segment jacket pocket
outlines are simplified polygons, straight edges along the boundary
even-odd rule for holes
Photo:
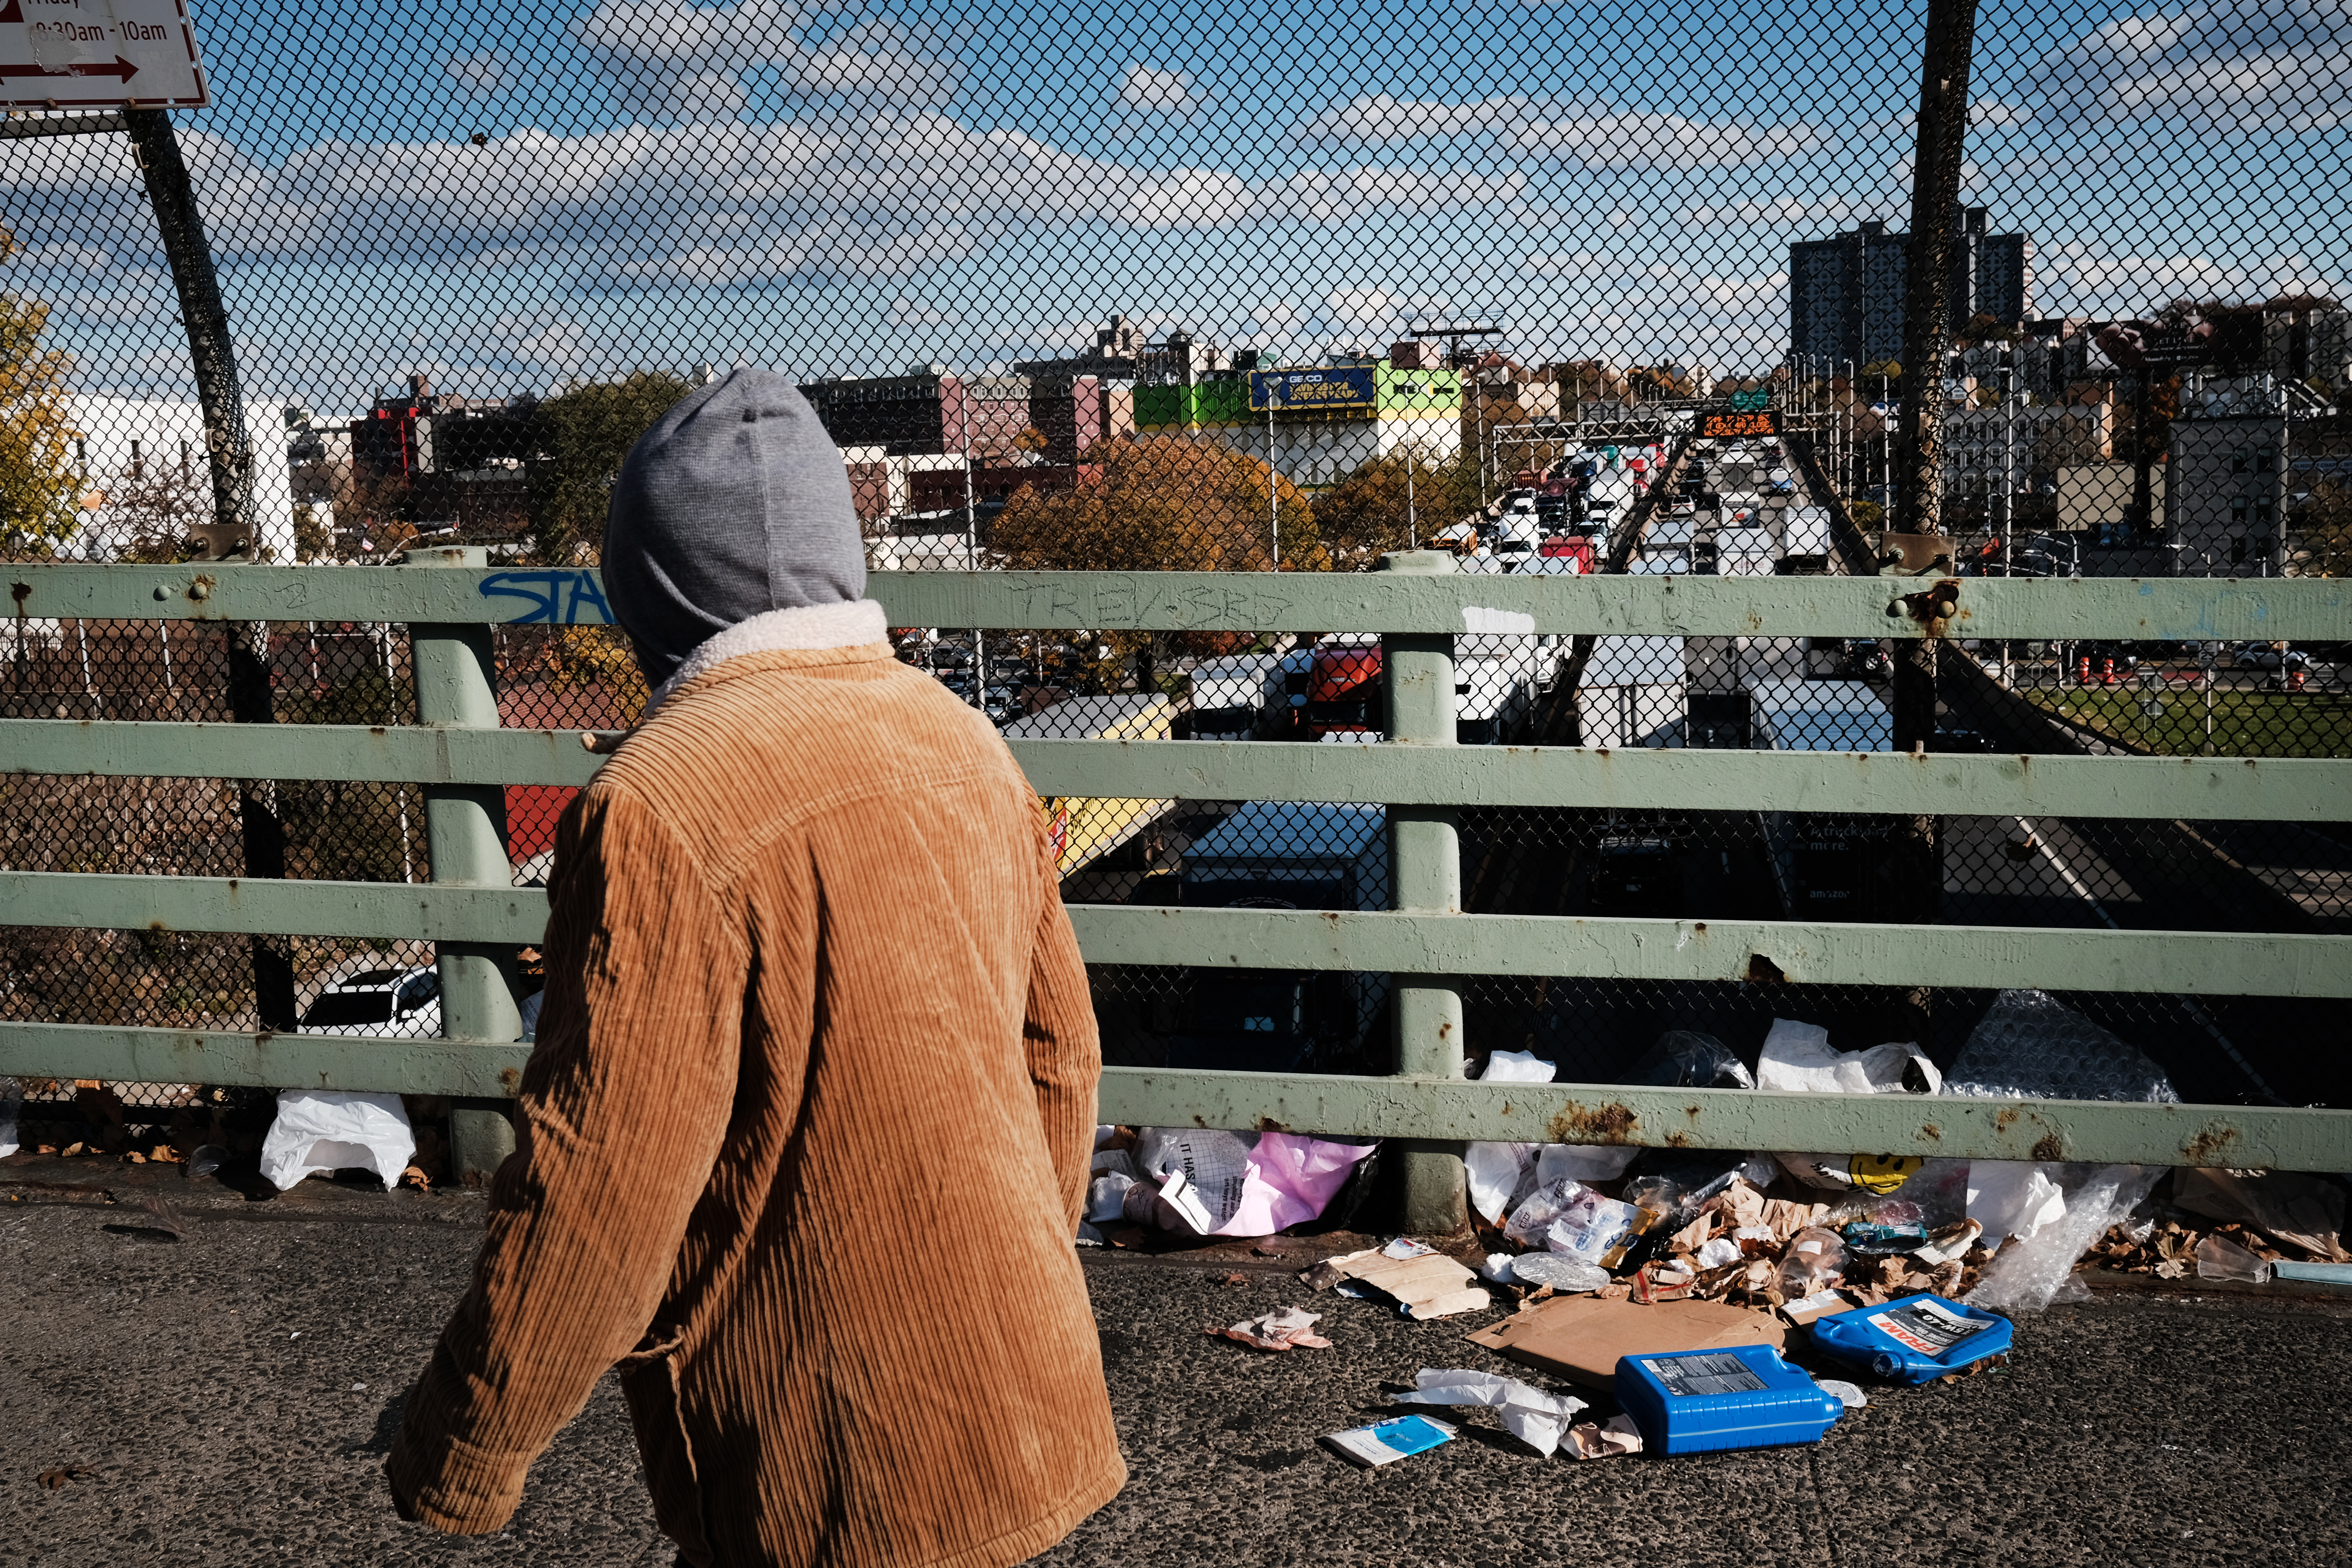
[[[676,1369],[681,1333],[657,1326],[618,1364],[619,1381],[628,1405],[658,1526],[679,1548],[685,1561],[700,1568],[711,1568],[715,1563],[704,1524],[702,1500],[692,1448],[684,1422]]]

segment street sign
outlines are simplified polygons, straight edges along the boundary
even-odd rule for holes
[[[1729,400],[1731,408],[1736,412],[1759,412],[1769,407],[1772,395],[1769,388],[1732,392]]]
[[[110,109],[130,106],[196,108],[211,101],[184,0],[6,0],[0,4],[0,107],[20,110]]]
[[[1736,439],[1773,436],[1779,433],[1777,413],[1768,409],[1762,412],[1711,413],[1701,415],[1698,435],[1703,439]]]

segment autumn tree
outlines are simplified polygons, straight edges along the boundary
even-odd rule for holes
[[[2305,571],[2311,575],[2336,577],[2352,576],[2352,488],[2336,479],[2320,479],[2314,483],[2307,501],[2296,510],[2294,521],[2297,544],[2309,557]]]
[[[1016,492],[990,530],[989,548],[1014,570],[1167,571],[1265,571],[1272,565],[1273,531],[1279,524],[1284,570],[1327,570],[1312,507],[1288,479],[1271,473],[1267,464],[1210,441],[1179,437],[1129,437],[1097,443],[1088,453],[1089,472],[1074,490],[1044,492],[1027,487]]]
[[[558,563],[596,560],[601,554],[609,489],[631,447],[691,388],[685,380],[664,372],[640,371],[616,382],[592,384],[568,391],[540,404],[541,457],[530,466],[530,503],[533,552],[542,563]]]
[[[1422,455],[1390,454],[1366,461],[1318,498],[1315,506],[1318,533],[1336,570],[1373,570],[1383,553],[1427,545],[1435,534],[1479,508],[1475,458],[1457,458],[1440,463]]]
[[[0,291],[0,549],[14,556],[29,552],[46,554],[79,527],[79,479],[69,460],[71,440],[67,383],[71,365],[69,356],[43,343],[49,307],[12,291]],[[0,226],[0,261],[14,258],[22,248],[9,230]]]
[[[1278,523],[1283,570],[1330,570],[1312,509],[1297,488],[1261,461],[1207,440],[1151,435],[1103,440],[1089,449],[1087,472],[1075,490],[1041,491],[1030,486],[1018,489],[989,530],[988,549],[1013,571],[1266,571],[1273,563],[1273,530]],[[1231,633],[1105,633],[1117,660],[1136,659],[1147,688],[1154,667],[1171,653],[1213,654],[1228,651],[1235,640]]]
[[[191,552],[188,542],[196,526],[212,521],[212,493],[208,472],[196,472],[190,465],[139,464],[106,482],[102,488],[103,510],[111,524],[105,543],[125,562],[173,563],[187,559]]]

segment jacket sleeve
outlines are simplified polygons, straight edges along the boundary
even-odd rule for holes
[[[692,1209],[704,1191],[725,1133],[736,1081],[747,963],[740,937],[724,921],[692,856],[645,805],[624,789],[588,790],[574,805],[561,833],[545,949],[548,986],[536,1042],[520,1087],[518,1149],[496,1173],[486,1237],[471,1283],[411,1395],[386,1469],[401,1513],[449,1533],[479,1533],[502,1527],[516,1508],[528,1466],[584,1403],[599,1376],[635,1347],[655,1316],[672,1276]]]
[[[1066,1215],[1066,1229],[1073,1234],[1082,1216],[1091,1166],[1101,1055],[1087,976],[1068,917],[1053,881],[1048,862],[1045,905],[1037,927],[1030,969],[1024,1036],[1028,1065],[1049,1153]]]

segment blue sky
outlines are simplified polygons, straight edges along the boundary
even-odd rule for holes
[[[409,369],[479,395],[544,390],[568,378],[741,356],[797,373],[887,371],[920,359],[975,368],[1081,343],[1106,309],[1301,357],[1341,342],[1382,343],[1412,317],[1470,312],[1504,321],[1519,357],[1678,358],[1737,371],[1770,363],[1785,342],[1785,247],[1876,216],[1904,225],[1920,7],[1619,5],[1315,5],[1247,3],[1003,7],[745,1],[721,8],[640,0],[405,8],[367,0],[334,11],[195,0],[216,106],[181,115],[253,395],[348,410]],[[1968,196],[2036,240],[2036,307],[2050,313],[2145,310],[2179,293],[2252,296],[2299,287],[2352,296],[2345,78],[2352,73],[2352,0],[2218,0],[2211,5],[2048,6],[1990,0],[1980,18]],[[5,283],[45,300],[89,389],[180,389],[186,358],[133,168],[119,138],[82,137],[0,147],[0,212],[26,247]]]

